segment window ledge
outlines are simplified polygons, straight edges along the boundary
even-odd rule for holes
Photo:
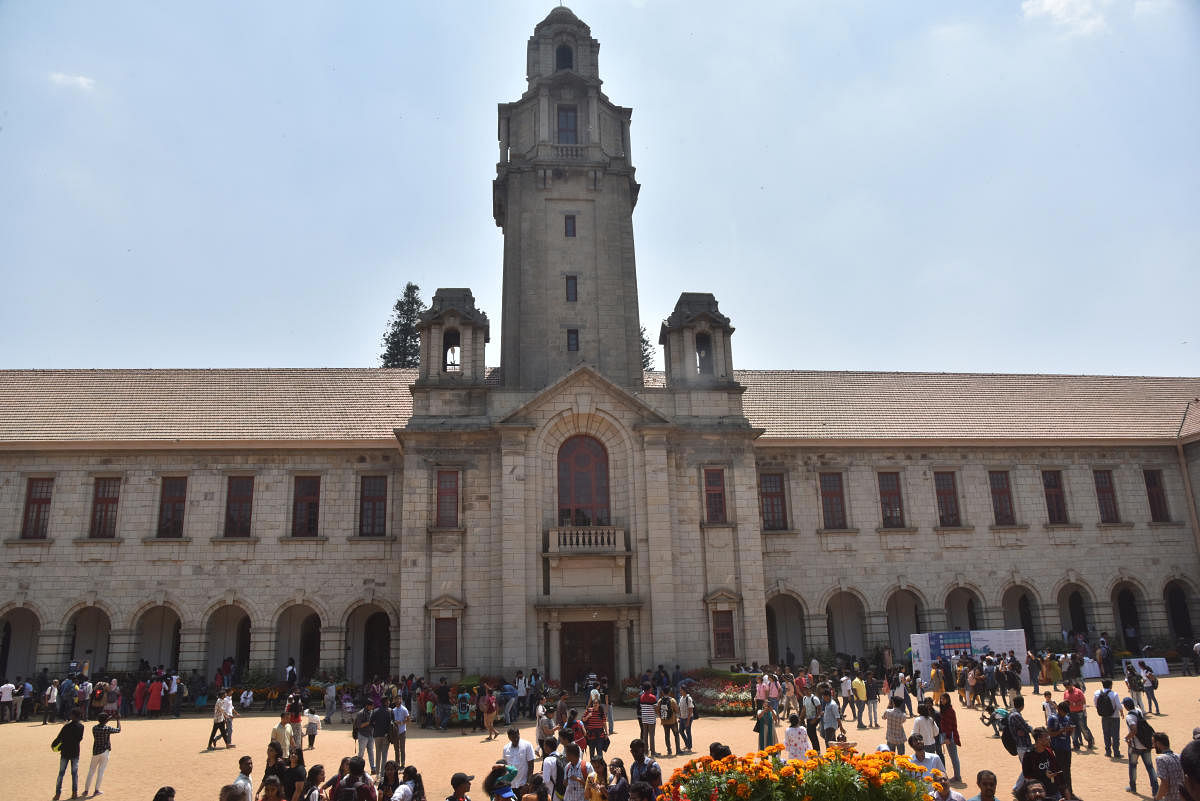
[[[293,544],[315,542],[324,542],[328,541],[329,537],[325,535],[307,536],[301,536],[283,535],[278,538],[280,543]]]
[[[1082,530],[1082,524],[1074,523],[1047,523],[1042,525],[1044,530],[1051,531],[1073,531]]]
[[[1005,525],[993,525],[989,526],[989,530],[993,532],[1019,532],[1028,531],[1030,527],[1028,524],[1007,524]]]
[[[215,543],[239,543],[254,544],[260,541],[258,536],[249,536],[245,537],[239,536],[215,536],[210,538],[210,542]]]
[[[701,521],[700,526],[702,529],[707,528],[733,528],[735,525],[732,521],[718,522]]]
[[[919,529],[916,527],[879,527],[875,530],[880,534],[913,534],[917,533]]]
[[[975,527],[971,524],[966,526],[935,526],[934,531],[938,533],[969,533],[974,531]]]
[[[375,535],[369,536],[355,535],[347,538],[348,543],[391,543],[397,540],[396,535]]]
[[[145,544],[186,544],[192,541],[192,537],[160,537],[150,536],[141,538],[141,542]]]
[[[9,538],[4,540],[5,546],[44,546],[52,544],[55,540],[48,538]]]
[[[763,528],[761,533],[765,536],[770,535],[798,535],[802,532],[794,529],[767,529]]]
[[[819,535],[852,535],[860,533],[858,528],[831,529],[826,528],[816,530]]]
[[[465,527],[445,527],[429,526],[426,531],[431,534],[465,534],[466,530]]]
[[[1134,523],[1126,521],[1116,522],[1106,523],[1102,522],[1098,524],[1100,529],[1134,529]]]
[[[1182,527],[1186,524],[1182,521],[1151,521],[1148,525],[1152,528],[1161,528]]]
[[[73,539],[72,542],[77,545],[109,545],[120,544],[125,540],[121,537],[105,538],[82,537]]]

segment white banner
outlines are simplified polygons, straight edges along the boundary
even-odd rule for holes
[[[1028,671],[1025,665],[1026,643],[1024,629],[1010,630],[981,630],[923,633],[910,635],[910,648],[914,671],[920,671],[922,678],[928,678],[930,662],[945,657],[954,666],[962,656],[970,656],[977,661],[986,653],[1005,654],[1012,651],[1021,664],[1022,682],[1028,683]]]

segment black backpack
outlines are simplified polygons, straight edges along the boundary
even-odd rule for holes
[[[1138,750],[1147,750],[1151,748],[1155,731],[1146,720],[1142,712],[1138,711],[1136,713],[1137,722],[1136,731],[1137,740],[1142,744],[1143,748]]]
[[[1102,690],[1100,695],[1096,698],[1096,707],[1098,714],[1102,717],[1111,717],[1115,710],[1109,690]]]
[[[1016,739],[1011,729],[1007,718],[1002,726],[1001,739],[1002,744],[1008,753],[1015,756],[1018,752],[1017,743]]]

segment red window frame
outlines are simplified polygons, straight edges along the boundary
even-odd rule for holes
[[[48,532],[49,511],[53,492],[53,478],[29,478],[27,482],[27,489],[21,534],[20,539],[46,539]]]
[[[359,536],[368,537],[385,536],[386,530],[387,476],[360,476],[360,503]]]
[[[787,529],[787,508],[786,504],[784,475],[780,473],[762,473],[759,477],[760,500],[763,525],[763,529],[769,531],[782,531]]]
[[[1015,510],[1012,497],[1010,480],[1008,471],[989,471],[989,481],[994,515],[995,525],[1000,526],[1016,525]]]
[[[734,630],[733,610],[713,610],[712,615],[713,637],[713,651],[715,659],[735,659],[736,649]]]
[[[1158,469],[1148,469],[1143,471],[1144,478],[1151,515],[1151,522],[1161,523],[1170,521],[1170,515],[1163,483],[1163,471]]]
[[[1042,475],[1047,511],[1047,518],[1050,525],[1063,525],[1069,522],[1066,506],[1062,470],[1043,470]]]
[[[705,519],[708,524],[722,524],[727,522],[727,510],[725,494],[724,468],[705,468],[703,472],[705,508]]]
[[[229,476],[227,480],[227,492],[224,537],[249,537],[251,533],[252,516],[254,489],[254,476]]]
[[[957,495],[956,474],[951,471],[940,471],[934,473],[935,490],[938,508],[940,527],[958,527],[962,526],[961,515]]]
[[[438,470],[436,474],[436,528],[457,528],[459,524],[460,494],[460,472],[456,470]]]
[[[434,618],[434,667],[457,667],[458,663],[458,629],[458,618]]]
[[[900,483],[900,474],[896,472],[879,472],[878,481],[881,509],[882,528],[904,528],[904,514]]]
[[[116,526],[120,495],[121,478],[102,477],[95,479],[92,514],[89,531],[89,538],[96,539],[111,539],[116,537]]]
[[[187,485],[187,477],[163,477],[161,482],[160,503],[157,532],[157,538],[177,538],[182,537],[186,501]]]
[[[824,528],[830,530],[839,530],[848,528],[842,473],[837,472],[826,472],[820,474],[819,478]]]
[[[294,476],[294,499],[292,536],[299,538],[315,537],[319,535],[320,488],[321,480],[320,476]]]
[[[567,439],[559,448],[557,465],[558,475],[558,526],[611,526],[607,451],[600,441],[585,435],[576,435]]]
[[[1093,470],[1094,483],[1096,490],[1101,523],[1110,524],[1120,522],[1120,518],[1113,474],[1111,470]]]

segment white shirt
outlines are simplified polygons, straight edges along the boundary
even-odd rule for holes
[[[16,687],[11,683],[6,683],[0,686],[0,702],[11,702],[13,699],[13,693]]]
[[[552,798],[562,796],[556,796],[554,789],[556,779],[559,777],[559,771],[564,771],[566,767],[565,762],[560,762],[563,758],[561,753],[553,753],[543,758],[542,773],[543,779],[546,786],[549,790]]]
[[[527,682],[525,678],[521,676],[516,682],[517,697],[524,697],[527,692]],[[515,786],[524,786],[519,784]]]
[[[921,736],[924,744],[927,746],[933,746],[937,741],[939,734],[939,730],[937,725],[931,717],[919,716],[913,720],[911,734]]]
[[[250,777],[244,774],[239,774],[235,780],[234,785],[242,789],[245,795],[245,801],[253,801],[253,786]]]
[[[233,706],[232,699],[227,696],[223,698],[218,698],[214,707],[214,721],[221,722],[233,718]]]
[[[402,782],[396,789],[391,797],[391,801],[412,801],[413,795],[413,789],[410,782]]]
[[[914,763],[921,765],[927,772],[935,769],[945,774],[945,770],[944,765],[940,757],[935,753],[926,751],[924,759],[918,760],[914,754],[908,758]]]
[[[520,738],[515,746],[511,742],[503,748],[503,756],[505,763],[512,767],[516,767],[518,771],[516,776],[511,783],[511,787],[518,788],[527,785],[530,778],[530,765],[535,758],[532,746],[529,742]]]
[[[938,801],[966,801],[963,795],[949,787],[947,783],[942,786],[947,790],[947,794],[943,796],[935,794],[934,798]]]
[[[46,688],[45,699],[48,704],[52,705],[57,703],[58,689],[55,685],[52,684]]]

